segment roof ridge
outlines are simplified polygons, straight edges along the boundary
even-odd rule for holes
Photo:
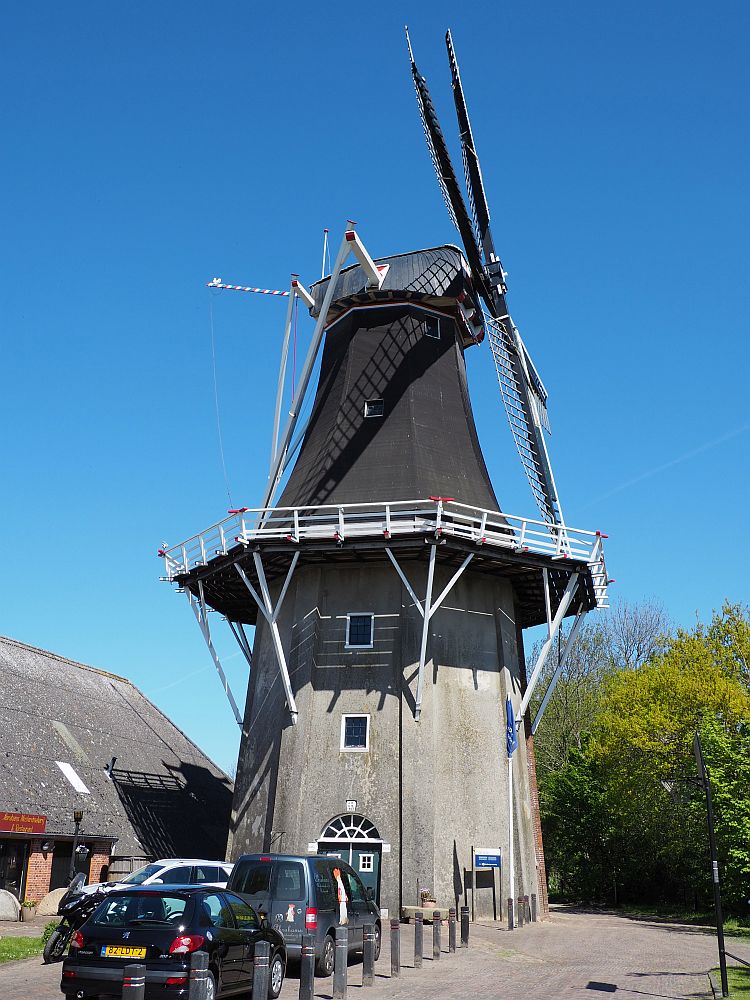
[[[53,652],[7,636],[0,635],[0,643],[6,643],[42,654],[55,660],[117,680],[124,682],[136,690],[139,689],[127,678],[99,668],[88,665]]]

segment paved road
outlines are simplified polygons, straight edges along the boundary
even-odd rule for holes
[[[634,921],[620,916],[557,910],[551,919],[510,933],[492,924],[474,924],[471,929],[471,947],[452,955],[444,954],[437,963],[426,957],[421,971],[413,968],[412,928],[402,925],[402,973],[399,979],[390,979],[390,960],[386,946],[377,967],[374,989],[362,991],[360,963],[349,966],[350,997],[371,1000],[395,1000],[408,997],[417,1000],[483,1000],[490,997],[499,1000],[587,1000],[615,992],[620,1000],[680,1000],[711,997],[706,971],[717,964],[715,937],[681,925]],[[36,959],[0,966],[0,1000],[59,1000],[59,966],[42,966]],[[728,950],[750,962],[750,942],[728,939]],[[285,984],[282,1000],[294,1000],[298,993],[298,980],[292,974]],[[316,995],[324,1000],[331,997],[331,980],[316,980]],[[430,927],[425,927],[425,954],[431,953]]]

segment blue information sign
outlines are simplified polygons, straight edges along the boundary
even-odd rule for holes
[[[483,853],[475,852],[475,866],[478,868],[501,868],[501,857],[499,852],[495,853]]]

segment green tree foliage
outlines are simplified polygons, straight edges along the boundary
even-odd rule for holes
[[[540,794],[551,888],[569,898],[602,901],[673,902],[704,905],[710,900],[707,857],[706,813],[702,789],[695,785],[696,769],[691,740],[699,728],[713,787],[722,877],[730,910],[743,911],[750,891],[750,613],[741,606],[727,604],[709,623],[653,643],[647,663],[628,662],[628,656],[597,671],[598,690],[590,695],[589,737],[581,725],[578,738],[567,746],[565,761],[541,774]]]

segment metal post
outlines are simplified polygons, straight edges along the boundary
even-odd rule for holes
[[[396,978],[400,976],[400,923],[398,919],[391,919],[390,923],[391,937],[391,977]]]
[[[414,968],[421,968],[423,957],[423,913],[419,910],[415,915],[414,959]]]
[[[199,950],[191,954],[190,959],[189,988],[189,1000],[206,1000],[207,993],[209,957],[207,952]]]
[[[507,901],[508,923],[508,930],[514,930],[514,905],[513,898],[509,897]]]
[[[466,906],[462,906],[460,911],[461,925],[461,946],[468,948],[469,944],[469,908]]]
[[[517,915],[518,927],[521,928],[524,926],[524,922],[525,912],[524,908],[523,897],[518,897],[517,902]]]
[[[123,971],[122,992],[122,997],[126,1000],[144,1000],[145,992],[145,982],[146,966],[142,964],[130,964],[125,966]]]
[[[524,895],[523,899],[524,905],[524,919],[526,923],[530,923],[531,919],[530,900],[528,895]]]
[[[706,801],[712,879],[714,894],[715,911],[722,991],[722,996],[726,998],[729,994],[723,926],[723,919],[719,876],[717,848],[716,844],[710,780],[704,761],[699,733],[695,733],[693,745],[700,778],[705,793]]]
[[[335,933],[335,956],[333,986],[333,1000],[345,1000],[347,993],[347,972],[348,950],[348,926],[337,926]]]
[[[71,882],[75,876],[75,870],[76,854],[79,837],[79,831],[81,822],[81,818],[75,818],[75,826],[70,865],[69,870],[69,882]]]
[[[537,922],[537,898],[536,894],[531,894],[531,922]]]
[[[375,923],[367,921],[363,925],[363,962],[362,987],[370,987],[374,985],[375,942]]]
[[[454,953],[456,950],[456,909],[452,906],[449,910],[449,920],[448,924],[449,936],[449,942],[448,949],[449,953]]]
[[[433,960],[436,961],[440,959],[441,947],[441,933],[442,921],[440,911],[436,910],[432,913],[433,927]]]
[[[269,986],[270,944],[266,941],[259,941],[255,943],[254,958],[254,968],[252,988],[252,1000],[267,1000]]]
[[[299,1000],[313,1000],[314,996],[314,976],[315,954],[315,938],[312,934],[303,933],[302,938],[302,943],[300,973]]]

